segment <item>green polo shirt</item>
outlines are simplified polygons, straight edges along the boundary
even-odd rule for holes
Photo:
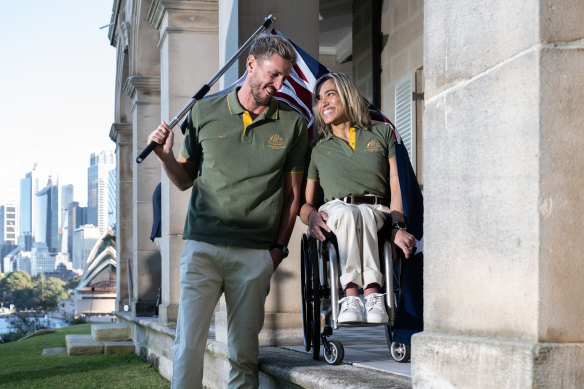
[[[341,198],[351,194],[357,195],[368,193],[384,197],[388,189],[388,181],[389,167],[388,160],[395,157],[395,147],[391,129],[388,124],[374,125],[369,131],[356,126],[355,150],[354,150],[345,142],[330,133],[317,143],[313,148],[307,176],[309,180],[319,181],[324,193],[325,202],[336,198]]]
[[[234,89],[230,94],[200,100],[187,115],[187,129],[180,153],[186,160],[199,162],[199,173],[193,185],[191,197],[182,239],[200,240],[208,243],[253,248],[268,248],[276,242],[283,202],[284,173],[303,173],[305,165],[305,153],[307,145],[307,130],[305,120],[295,111],[287,105],[272,98],[267,110],[245,127],[244,118],[247,114],[240,104]]]

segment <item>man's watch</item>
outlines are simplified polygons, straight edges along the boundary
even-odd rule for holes
[[[399,222],[394,222],[392,225],[392,229],[397,229],[406,230],[406,224],[404,222],[398,221]]]
[[[277,248],[281,250],[282,254],[282,259],[286,258],[289,254],[289,250],[288,250],[287,246],[280,244],[276,244],[278,243],[271,245],[270,250]]]

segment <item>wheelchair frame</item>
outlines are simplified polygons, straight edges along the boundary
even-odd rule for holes
[[[390,242],[386,239],[380,239],[380,263],[384,277],[385,284],[381,291],[385,293],[385,299],[386,308],[389,318],[387,323],[339,323],[339,293],[344,292],[339,286],[339,259],[337,253],[336,243],[328,239],[323,243],[303,233],[301,245],[301,272],[302,306],[304,340],[306,352],[312,350],[312,357],[317,361],[320,357],[320,345],[322,340],[324,351],[324,357],[327,363],[334,365],[340,364],[344,357],[344,349],[340,341],[327,339],[336,330],[340,327],[348,327],[385,326],[386,338],[391,357],[398,362],[406,362],[410,360],[411,345],[392,342],[392,334],[395,327],[397,306],[401,292],[401,258],[397,259],[395,275]],[[323,317],[321,307],[328,304]]]

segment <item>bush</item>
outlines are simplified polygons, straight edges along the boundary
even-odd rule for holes
[[[83,315],[80,315],[76,316],[73,314],[62,313],[63,320],[66,322],[70,325],[84,324],[89,322],[87,316]]]
[[[4,334],[0,334],[0,343],[6,343],[16,341],[41,329],[51,328],[47,325],[42,323],[41,322],[38,317],[28,318],[21,314],[16,314],[9,318],[10,325],[13,329],[9,332]]]

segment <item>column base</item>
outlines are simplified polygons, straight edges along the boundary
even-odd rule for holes
[[[140,300],[132,303],[132,317],[149,317],[154,316],[155,313],[156,301],[152,300]]]
[[[584,381],[584,343],[534,343],[505,341],[487,338],[423,332],[412,336],[412,383],[415,388],[452,388],[456,387],[467,388],[570,388],[579,387]]]
[[[178,304],[161,304],[159,307],[159,318],[160,324],[165,325],[176,325],[176,322],[178,314]]]

